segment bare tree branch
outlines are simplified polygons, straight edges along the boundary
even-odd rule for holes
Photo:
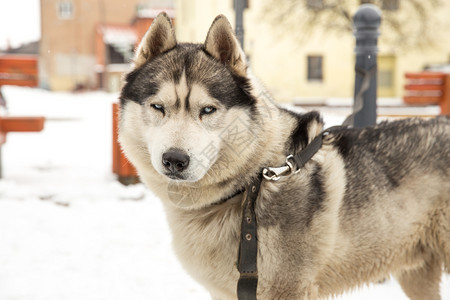
[[[306,0],[265,0],[262,11],[262,17],[268,20],[279,33],[292,35],[301,41],[305,41],[313,35],[321,33],[328,34],[347,34],[353,32],[353,24],[352,17],[360,3],[371,3],[377,5],[383,11],[382,24],[382,31],[381,40],[399,49],[413,48],[422,48],[435,45],[437,37],[432,29],[439,25],[439,20],[433,17],[435,13],[442,5],[442,0],[399,0],[399,10],[384,9],[383,3],[389,0],[324,0],[320,1]]]

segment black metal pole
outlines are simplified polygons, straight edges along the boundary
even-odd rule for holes
[[[241,45],[242,49],[244,49],[244,35],[243,16],[243,12],[245,8],[245,0],[234,0],[235,15],[235,30],[236,36]]]
[[[353,18],[354,26],[354,35],[356,39],[355,55],[356,53],[355,75],[354,104],[353,108],[355,113],[353,121],[353,127],[363,127],[372,125],[376,123],[376,119],[377,79],[377,54],[378,50],[377,46],[377,42],[379,34],[379,28],[381,21],[381,12],[379,8],[371,4],[362,4],[359,8]],[[358,111],[359,107],[362,103],[362,108]],[[366,77],[366,81],[364,85],[364,77]]]

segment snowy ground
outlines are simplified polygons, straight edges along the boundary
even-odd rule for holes
[[[37,133],[13,133],[8,135],[6,145],[2,148],[3,170],[4,178],[0,180],[0,299],[10,300],[23,299],[61,300],[100,299],[209,299],[209,294],[183,271],[171,249],[171,237],[160,202],[141,185],[125,187],[116,182],[111,172],[111,104],[118,96],[99,92],[78,94],[52,93],[35,89],[12,87],[3,87],[3,93],[8,102],[10,115],[43,115],[47,117],[44,131]],[[394,280],[383,284],[367,287],[336,299],[407,299]],[[450,277],[445,277],[442,284],[443,299],[450,299]],[[329,126],[337,122],[338,118],[329,116]]]

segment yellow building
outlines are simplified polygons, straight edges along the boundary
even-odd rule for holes
[[[277,100],[287,102],[331,98],[348,98],[353,96],[354,82],[354,51],[355,41],[352,33],[330,34],[314,34],[310,38],[302,40],[295,38],[296,34],[288,31],[281,35],[264,17],[262,11],[265,0],[249,1],[249,6],[244,13],[245,49],[254,72],[270,90]],[[381,41],[379,43],[378,66],[378,97],[399,97],[403,96],[404,72],[420,72],[426,65],[449,63],[450,55],[450,4],[448,0],[434,13],[443,26],[427,33],[436,36],[437,44],[419,49],[405,48],[398,48]],[[177,13],[176,32],[178,41],[203,42],[212,20],[219,14],[224,14],[234,27],[234,17],[233,0],[177,0],[175,4]],[[403,14],[411,26],[415,26],[415,20],[408,20],[407,12],[402,10],[401,0],[397,0],[399,7],[394,13]],[[355,2],[353,13],[358,9]],[[381,34],[385,28],[382,21]]]

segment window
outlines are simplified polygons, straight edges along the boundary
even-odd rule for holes
[[[58,3],[57,9],[58,17],[63,20],[65,20],[72,19],[74,14],[73,4],[71,1],[67,0],[63,0]]]
[[[233,9],[236,9],[236,1],[243,1],[244,3],[244,8],[249,8],[249,0],[233,0]]]
[[[399,8],[399,0],[382,0],[382,9],[385,10],[392,10],[390,11],[398,10]]]
[[[107,46],[108,56],[108,63],[113,64],[122,64],[126,63],[126,60],[123,54],[117,51],[113,46],[108,44]]]
[[[308,9],[315,10],[320,10],[324,8],[324,0],[305,0],[306,2],[306,6]]]
[[[393,85],[393,74],[392,70],[380,70],[378,73],[378,86],[382,88],[391,88]]]
[[[323,81],[323,56],[315,55],[317,56],[308,56],[307,59],[307,77],[308,81]]]
[[[393,97],[396,95],[395,86],[396,62],[396,57],[393,55],[378,55],[378,59],[377,66],[378,69],[377,74],[377,93],[379,97]]]
[[[133,45],[131,44],[115,45],[107,44],[108,62],[110,64],[125,64],[130,63],[131,59],[133,56]]]

